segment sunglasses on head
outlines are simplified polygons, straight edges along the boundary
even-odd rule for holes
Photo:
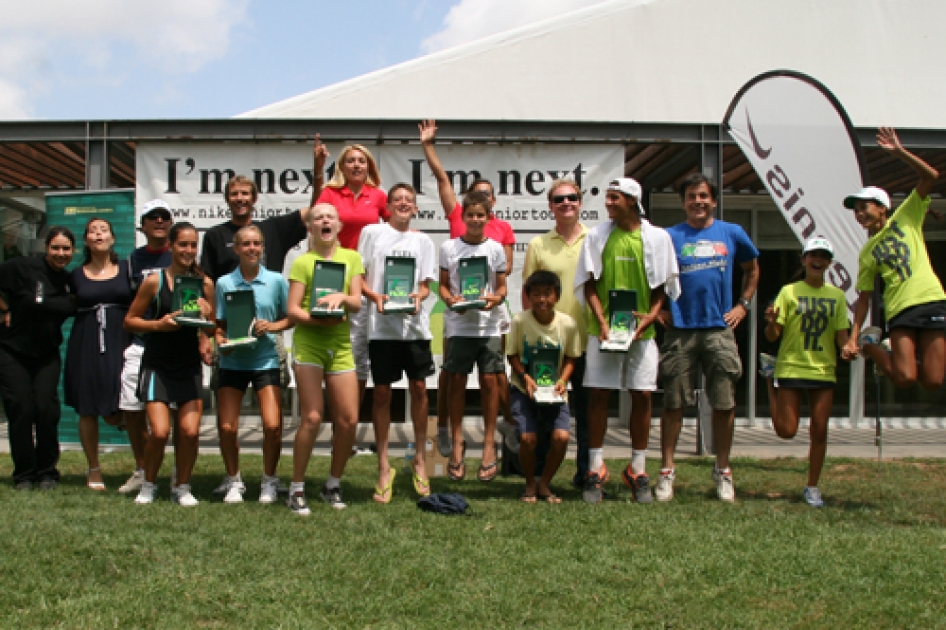
[[[554,195],[552,198],[553,203],[558,204],[564,203],[565,201],[572,202],[578,202],[579,198],[575,192],[570,194],[562,195]]]

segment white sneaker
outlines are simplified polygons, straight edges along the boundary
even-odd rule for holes
[[[128,479],[117,491],[121,494],[130,494],[139,491],[142,487],[144,480],[144,470],[140,469],[136,469]]]
[[[668,473],[663,470],[660,471],[658,481],[654,491],[655,497],[657,501],[662,502],[672,501],[673,497],[673,484],[675,480],[675,470],[671,469]]]
[[[198,505],[199,501],[192,495],[189,484],[182,484],[174,488],[171,495],[172,501],[183,507],[193,507]]]
[[[279,477],[268,477],[264,475],[261,484],[259,502],[263,504],[274,504],[278,499]]]
[[[446,457],[450,457],[452,450],[452,445],[449,433],[441,433],[438,429],[437,440],[437,448],[441,456]]]
[[[497,430],[502,434],[505,439],[506,445],[513,454],[518,454],[520,449],[520,444],[518,427],[508,422],[505,419],[497,424]]]
[[[759,374],[764,378],[773,378],[776,365],[776,357],[770,354],[764,353],[759,353]]]
[[[230,484],[229,489],[223,499],[224,503],[233,504],[243,502],[243,495],[245,491],[245,485],[240,481],[235,481]]]
[[[719,500],[724,502],[733,503],[735,499],[735,495],[732,474],[730,469],[720,470],[714,467],[713,474],[713,478],[717,488],[717,493]]]
[[[138,494],[134,500],[135,504],[150,504],[155,501],[158,489],[157,484],[144,481],[143,480]]]
[[[822,508],[825,506],[819,490],[817,487],[806,487],[804,491],[804,501],[810,506],[816,508]]]
[[[243,485],[241,474],[239,471],[236,475],[233,476],[225,475],[222,481],[212,492],[215,496],[224,496],[229,494],[233,485],[238,484]],[[244,486],[242,491],[246,491]]]
[[[859,334],[857,343],[859,348],[863,348],[865,345],[874,344],[879,344],[882,337],[882,329],[876,326],[867,326]]]

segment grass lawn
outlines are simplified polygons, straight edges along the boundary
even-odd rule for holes
[[[521,480],[499,478],[490,484],[468,481],[433,480],[434,491],[462,491],[477,512],[475,519],[420,513],[407,474],[397,477],[394,501],[385,507],[371,501],[377,459],[361,455],[350,462],[344,485],[348,509],[335,512],[317,500],[317,490],[327,473],[328,459],[314,458],[308,488],[314,514],[307,518],[295,516],[282,503],[267,507],[256,503],[262,460],[254,455],[242,457],[249,502],[232,507],[210,497],[223,472],[219,456],[200,456],[193,486],[201,505],[190,510],[170,504],[166,474],[159,504],[140,506],[114,492],[131,469],[130,455],[113,454],[102,457],[109,493],[97,494],[84,488],[84,457],[73,451],[62,457],[63,484],[54,492],[13,492],[9,455],[0,456],[0,528],[3,532],[0,559],[0,627],[160,628],[233,627],[485,628],[518,626],[565,627],[945,627],[946,619],[946,461],[887,462],[879,475],[874,461],[828,460],[821,487],[829,507],[818,511],[800,501],[807,463],[797,460],[735,461],[737,505],[715,502],[710,460],[683,460],[677,472],[677,498],[672,504],[636,505],[618,481],[610,484],[611,499],[598,506],[585,505],[568,485],[575,462],[567,462],[557,477],[561,506],[520,504]],[[284,481],[289,477],[288,456],[279,469]],[[615,480],[623,462],[608,462]]]

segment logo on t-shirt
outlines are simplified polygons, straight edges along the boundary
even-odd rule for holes
[[[898,274],[899,280],[903,281],[912,276],[911,261],[911,254],[909,246],[902,240],[905,236],[904,232],[899,228],[896,221],[892,221],[890,225],[890,232],[878,241],[872,251],[872,255],[878,265],[885,265]]]
[[[796,314],[801,315],[801,324],[800,329],[804,336],[804,349],[810,351],[823,351],[824,347],[820,343],[821,338],[828,328],[829,319],[836,317],[837,299],[814,297],[799,297]]]
[[[690,242],[684,244],[680,253],[680,258],[697,258],[697,261],[681,265],[680,273],[688,273],[713,268],[719,268],[724,271],[727,266],[728,256],[728,248],[725,243],[705,240],[700,240],[694,243]]]

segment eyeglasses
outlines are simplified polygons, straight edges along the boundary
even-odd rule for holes
[[[555,204],[561,204],[567,201],[570,202],[578,202],[580,197],[575,193],[564,195],[554,195],[552,198],[552,202]]]

